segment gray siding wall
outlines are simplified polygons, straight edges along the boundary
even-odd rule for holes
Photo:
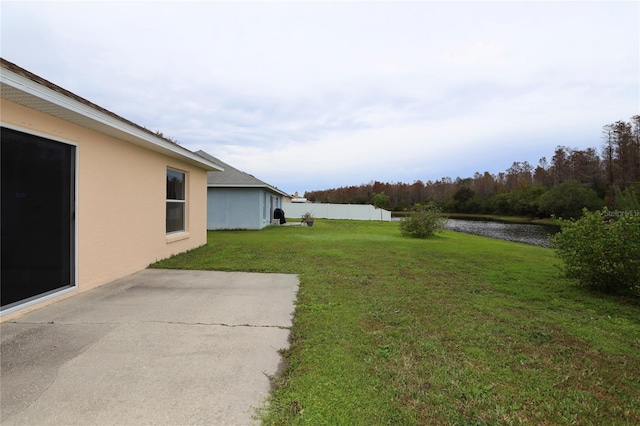
[[[270,224],[274,209],[282,206],[282,197],[259,188],[208,188],[207,197],[207,229],[211,230],[228,229],[261,229]]]

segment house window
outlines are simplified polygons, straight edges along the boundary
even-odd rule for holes
[[[185,222],[186,214],[186,209],[185,186],[186,178],[185,173],[168,168],[166,176],[166,233],[182,232],[186,230]]]

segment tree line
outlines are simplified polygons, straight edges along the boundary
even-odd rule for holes
[[[579,217],[583,208],[594,210],[607,206],[614,209],[627,209],[640,210],[640,115],[634,115],[629,122],[623,120],[603,126],[603,144],[600,150],[593,148],[582,149],[558,146],[550,159],[543,156],[535,167],[527,161],[513,163],[506,171],[496,174],[476,172],[473,177],[452,179],[448,177],[426,182],[419,180],[412,183],[384,183],[376,181],[361,185],[306,192],[305,197],[312,202],[364,204],[372,204],[395,211],[406,211],[418,203],[432,202],[446,212],[507,215]]]

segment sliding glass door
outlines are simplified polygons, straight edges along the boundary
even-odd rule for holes
[[[2,127],[0,143],[1,165],[1,271],[0,303],[3,310],[75,285],[75,184],[76,146],[55,141]]]

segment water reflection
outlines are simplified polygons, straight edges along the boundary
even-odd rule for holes
[[[495,238],[510,241],[518,242],[545,247],[550,247],[549,236],[559,231],[558,227],[554,226],[534,224],[523,224],[478,220],[448,219],[447,223],[443,228],[455,231]]]

